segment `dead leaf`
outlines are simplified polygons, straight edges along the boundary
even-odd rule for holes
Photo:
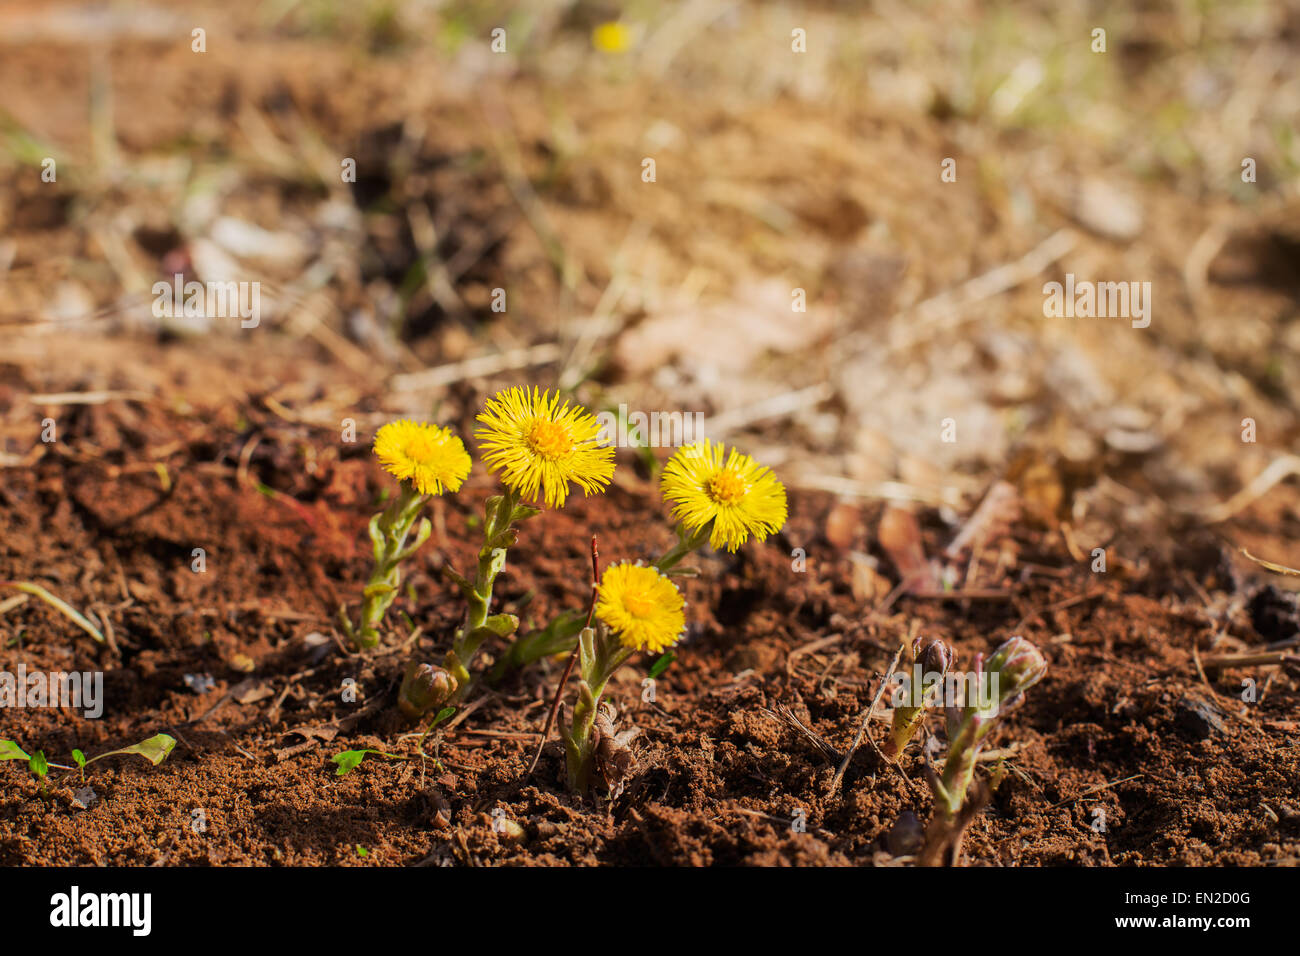
[[[339,727],[331,725],[320,725],[318,726],[305,726],[287,730],[281,735],[282,739],[292,735],[297,735],[304,738],[304,742],[272,750],[278,763],[289,758],[318,747],[321,743],[331,741],[339,734]]]
[[[851,502],[840,502],[834,506],[828,514],[825,523],[825,535],[832,545],[841,550],[846,550],[853,546],[861,530],[861,509]]]
[[[237,702],[241,704],[251,704],[271,696],[275,693],[270,681],[259,679],[249,679],[241,682],[230,691],[230,696]]]
[[[611,799],[617,799],[636,768],[636,758],[629,745],[639,732],[638,728],[633,727],[618,733],[615,732],[616,711],[607,703],[603,703],[596,718],[594,731],[597,737],[595,748],[595,771],[607,789]]]
[[[855,599],[863,604],[874,605],[885,598],[892,589],[890,582],[877,569],[877,562],[871,556],[853,551],[850,555],[851,567],[851,586]]]
[[[919,525],[914,515],[906,509],[891,504],[887,506],[881,518],[878,533],[880,543],[899,573],[904,590],[916,593],[928,593],[941,589],[935,569],[926,558]]]

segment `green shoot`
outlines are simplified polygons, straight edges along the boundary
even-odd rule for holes
[[[49,763],[41,750],[30,756],[12,740],[0,740],[0,760],[26,759],[30,770],[39,780],[44,780],[51,768],[70,771],[78,768],[84,781],[86,767],[97,761],[114,755],[137,754],[144,757],[156,766],[168,756],[175,745],[175,739],[166,734],[159,734],[137,744],[109,752],[87,759],[81,749],[74,749],[71,754],[76,767]]]
[[[373,754],[393,760],[404,760],[409,759],[404,756],[387,753],[376,749],[364,749],[360,750],[350,750],[341,752],[331,757],[331,761],[337,764],[336,775],[341,776],[348,774],[358,766],[368,754]]]
[[[662,675],[672,664],[676,659],[675,652],[669,651],[658,657],[649,670],[647,675],[651,680],[656,679]]]

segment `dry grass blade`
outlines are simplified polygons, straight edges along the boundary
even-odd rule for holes
[[[1199,510],[1199,516],[1207,523],[1213,524],[1225,521],[1264,495],[1276,485],[1291,475],[1300,474],[1300,456],[1287,454],[1276,459],[1244,488],[1225,502]]]
[[[101,632],[95,625],[79,612],[68,604],[38,584],[24,581],[0,581],[0,585],[14,588],[36,597],[58,610],[89,635],[97,642],[103,644],[106,640]]]
[[[1253,555],[1245,548],[1241,548],[1241,553],[1247,558],[1253,562],[1267,569],[1283,575],[1300,577],[1300,571],[1286,566],[1267,561]]]
[[[867,732],[868,726],[885,691],[891,680],[906,647],[906,643],[900,643],[898,650],[895,654],[870,706],[864,714],[858,731],[852,744],[831,781],[830,792],[834,793],[839,787],[843,777],[849,766],[855,753]]]
[[[423,370],[395,376],[392,381],[392,387],[397,390],[404,391],[441,387],[469,378],[490,376],[502,372],[556,361],[561,355],[561,348],[552,342],[540,345],[481,356]]]
[[[1293,668],[1300,667],[1300,655],[1290,654],[1279,651],[1268,652],[1214,655],[1201,658],[1204,669],[1215,670],[1234,667],[1263,666],[1289,666]]]
[[[785,722],[811,743],[833,766],[841,761],[843,755],[832,745],[805,724],[789,707],[782,703],[777,703],[774,709],[766,709],[769,713]]]

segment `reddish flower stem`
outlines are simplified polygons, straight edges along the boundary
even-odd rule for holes
[[[564,689],[577,661],[580,645],[579,641],[571,653],[554,695],[542,734],[526,775],[529,776],[534,772],[558,712]],[[596,599],[596,589],[599,581],[597,537],[593,535],[591,543],[592,577],[592,588],[585,628],[591,627]]]

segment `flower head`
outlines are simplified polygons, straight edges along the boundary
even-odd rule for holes
[[[623,563],[611,565],[607,568],[597,589],[596,615],[616,633],[623,646],[635,650],[661,651],[677,642],[685,626],[684,599],[675,584],[657,568]]]
[[[491,398],[478,419],[484,426],[476,431],[485,462],[493,472],[500,470],[503,484],[527,498],[535,501],[540,493],[548,507],[563,507],[571,481],[588,494],[601,492],[610,481],[614,468],[614,448],[600,444],[600,425],[596,418],[579,406],[561,405],[558,391],[553,398],[549,392],[512,387]]]
[[[405,420],[401,420],[383,425],[374,436],[374,452],[386,470],[400,480],[409,480],[422,495],[442,494],[445,487],[454,492],[458,490],[471,470],[471,460],[461,440],[448,428]]]
[[[1034,644],[1019,636],[1014,636],[997,648],[985,664],[986,671],[998,676],[997,691],[1003,705],[1007,705],[1042,678],[1048,669],[1046,659]]]
[[[759,465],[750,457],[732,449],[724,461],[725,445],[705,440],[681,447],[665,466],[661,481],[663,495],[673,506],[673,517],[682,523],[688,531],[694,532],[713,522],[710,543],[715,549],[724,546],[733,553],[751,534],[760,540],[780,530],[788,516],[785,488],[768,468]]]
[[[595,48],[604,53],[624,53],[631,44],[631,32],[627,26],[617,21],[608,21],[597,25],[592,32],[592,43]]]

